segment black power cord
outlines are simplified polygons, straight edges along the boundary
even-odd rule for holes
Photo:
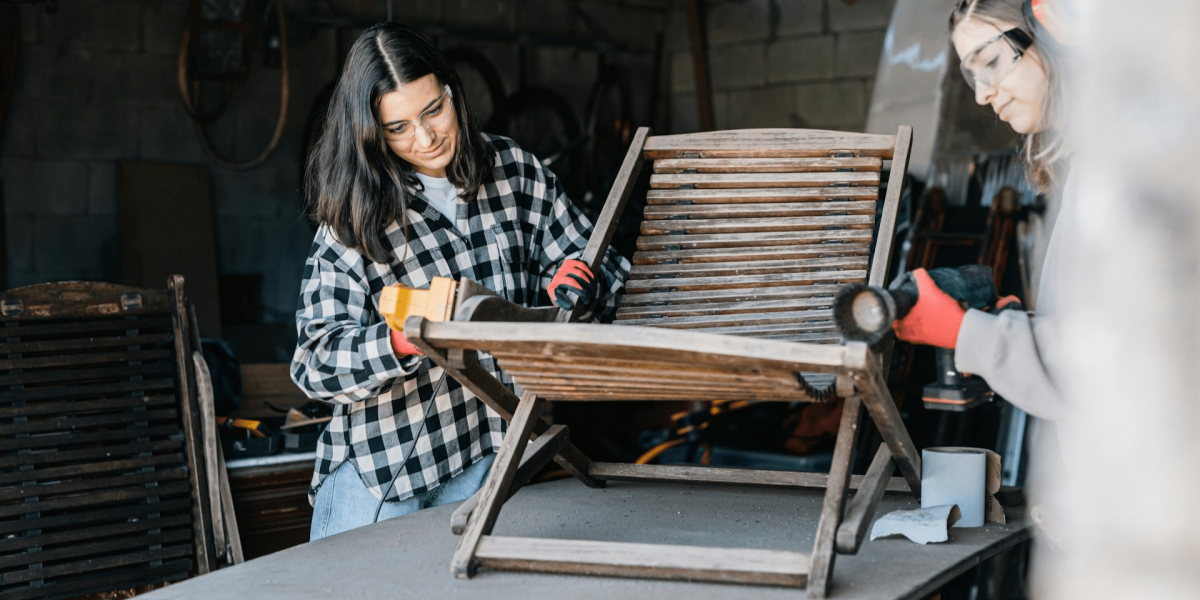
[[[404,455],[399,468],[381,497],[377,505],[372,522],[373,523],[377,522],[384,502],[387,496],[393,489],[398,477],[411,457],[421,437],[425,430],[425,424],[432,408],[436,403],[436,399],[439,392],[446,379],[447,374],[445,370],[435,385],[428,404],[422,417],[420,426],[407,453]]]

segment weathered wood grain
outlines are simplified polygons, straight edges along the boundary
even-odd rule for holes
[[[487,568],[587,575],[598,575],[728,583],[744,583],[803,587],[806,581],[809,556],[801,553],[772,550],[745,549],[530,538],[486,536],[480,543],[477,555],[481,565]]]

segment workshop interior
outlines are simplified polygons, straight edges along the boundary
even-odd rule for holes
[[[1199,9],[1187,0],[1149,0],[1142,9],[1108,0],[0,0],[0,598],[295,598],[424,596],[982,600],[1200,597],[1195,571],[1195,389],[1198,195],[1190,163],[1200,150]],[[358,486],[361,523],[335,530],[349,505],[346,481]],[[1035,102],[1023,106],[1021,76],[1040,82]],[[1037,110],[1039,126],[1023,127],[1020,110]],[[454,184],[442,205],[432,181]]]

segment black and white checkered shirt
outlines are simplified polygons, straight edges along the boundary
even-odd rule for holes
[[[432,489],[498,448],[507,423],[451,377],[446,377],[409,461],[400,464],[420,429],[420,419],[443,371],[426,358],[412,355],[398,360],[391,349],[389,330],[377,312],[381,289],[398,281],[410,287],[428,287],[433,276],[469,277],[514,302],[526,306],[551,305],[544,291],[562,260],[580,256],[593,227],[569,201],[556,177],[535,158],[507,138],[488,136],[495,153],[495,166],[473,202],[458,202],[455,224],[436,210],[417,192],[410,196],[408,247],[398,222],[385,230],[395,254],[391,263],[376,263],[339,243],[326,227],[320,227],[306,263],[297,314],[298,342],[291,369],[292,379],[310,397],[335,404],[333,418],[319,439],[310,502],[323,479],[346,461],[351,461],[367,488],[379,498],[395,476],[397,481],[388,500],[402,500]],[[597,278],[604,298],[603,314],[615,312],[616,294],[629,273],[629,262],[611,249]],[[481,355],[481,365],[497,374],[493,359]]]

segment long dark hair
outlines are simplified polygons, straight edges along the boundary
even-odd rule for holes
[[[432,73],[440,83],[450,86],[459,127],[455,155],[446,169],[447,178],[467,198],[474,197],[492,165],[491,155],[456,71],[439,50],[413,28],[393,23],[382,23],[369,28],[353,43],[329,105],[321,135],[309,156],[305,192],[312,218],[328,227],[339,242],[375,262],[388,263],[395,260],[383,232],[393,222],[400,219],[406,240],[408,236],[407,211],[410,188],[421,189],[410,164],[395,155],[386,144],[379,116],[380,98],[408,83]]]
[[[1026,25],[1022,7],[1022,0],[960,0],[950,16],[951,33],[963,21],[974,18],[996,25],[1013,26],[1028,35],[1034,42],[1025,52],[1041,64],[1047,75],[1047,87],[1042,108],[1043,130],[1024,136],[1023,152],[1027,166],[1027,178],[1041,192],[1047,192],[1061,186],[1071,152],[1063,134],[1066,128],[1064,73],[1060,53],[1051,47],[1053,41],[1044,39]]]

